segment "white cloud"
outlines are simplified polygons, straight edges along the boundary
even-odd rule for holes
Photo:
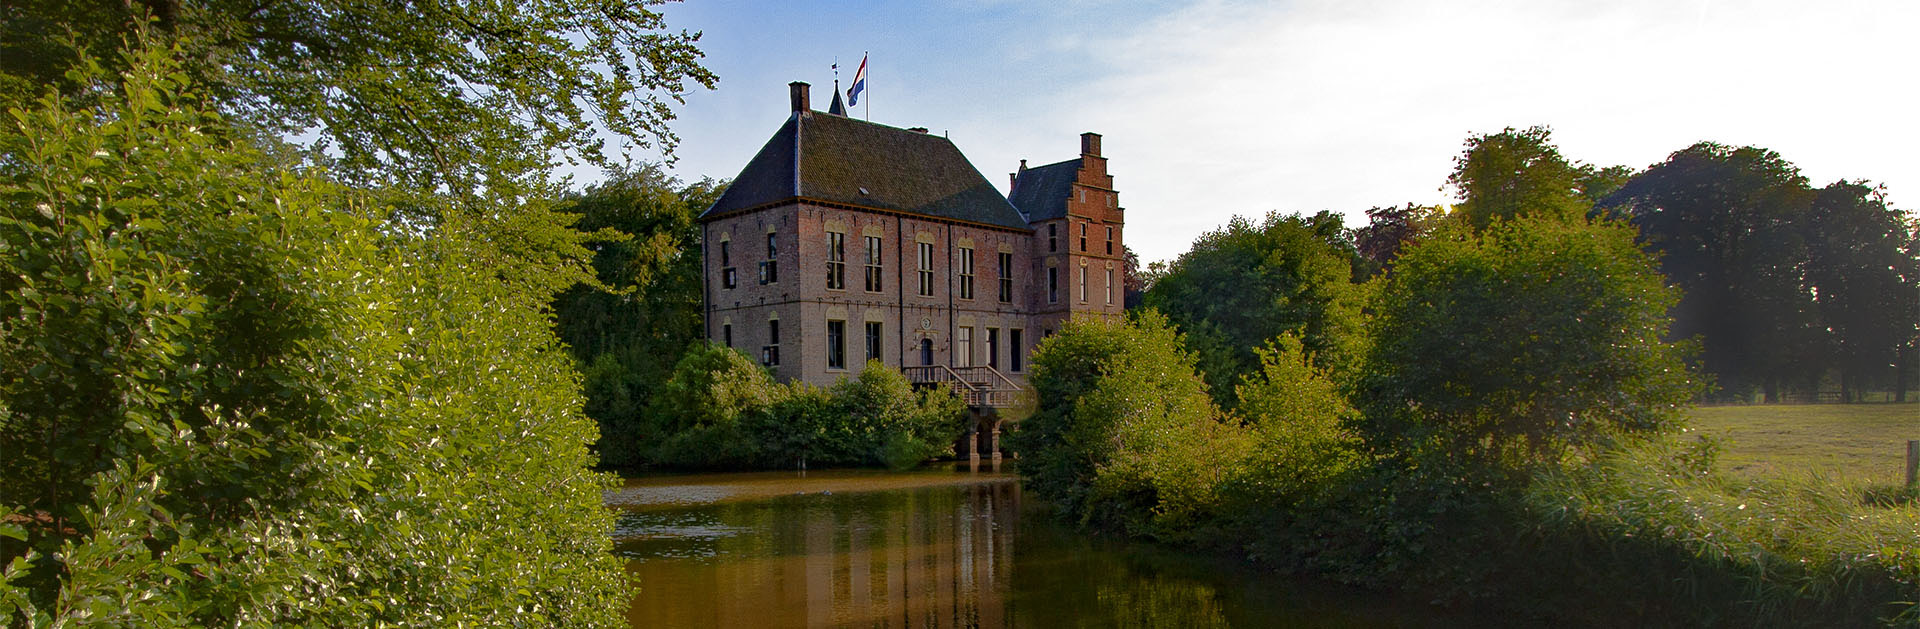
[[[1841,177],[1883,180],[1897,196],[1920,165],[1911,145],[1920,135],[1908,105],[1914,92],[1912,56],[1900,39],[1920,24],[1913,3],[1875,3],[1835,8],[1819,2],[1501,2],[1439,3],[1391,0],[1348,2],[1320,0],[1279,4],[1203,3],[1087,46],[1110,64],[1079,89],[1061,89],[1049,114],[1018,130],[1031,139],[1038,128],[1101,130],[1129,213],[1130,243],[1146,260],[1170,258],[1185,250],[1193,237],[1236,214],[1336,210],[1358,223],[1370,206],[1448,200],[1439,189],[1466,135],[1511,126],[1552,124],[1563,153],[1576,161],[1644,167],[1698,140],[1772,148],[1802,167],[1817,186]],[[995,141],[985,155],[1037,146],[1031,141]],[[1054,153],[1069,152],[1071,137],[1053,139]]]

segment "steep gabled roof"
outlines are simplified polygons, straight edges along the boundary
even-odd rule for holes
[[[770,203],[803,198],[1025,230],[1031,229],[1018,210],[979,173],[950,141],[944,137],[817,112],[792,115],[738,175],[719,200],[701,216],[703,220]]]
[[[1026,214],[1029,221],[1034,222],[1063,218],[1066,214],[1066,204],[1072,192],[1072,184],[1076,181],[1081,160],[1077,158],[1023,170],[1018,173],[1009,196],[1010,202]]]

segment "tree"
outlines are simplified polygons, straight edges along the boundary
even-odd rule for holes
[[[1420,206],[1409,203],[1403,206],[1377,207],[1365,211],[1370,221],[1367,225],[1354,229],[1351,237],[1357,254],[1364,263],[1356,265],[1356,280],[1363,280],[1384,273],[1389,273],[1401,250],[1422,238],[1436,228],[1445,218],[1445,209],[1435,206]]]
[[[207,105],[176,61],[182,50],[139,46],[119,61],[119,81],[83,58],[66,93],[13,112],[0,144],[0,452],[0,612],[10,624],[130,626],[360,626],[521,624],[555,626],[619,626],[628,595],[618,559],[609,554],[612,517],[600,503],[607,478],[588,471],[593,425],[579,413],[578,379],[547,326],[549,292],[494,276],[494,248],[453,222],[426,236],[385,229],[383,211],[360,192],[274,161]]]
[[[1470,136],[1462,153],[1455,158],[1455,168],[1447,182],[1456,187],[1461,203],[1455,208],[1475,230],[1484,229],[1494,221],[1532,215],[1565,217],[1584,214],[1590,205],[1583,197],[1578,187],[1581,170],[1561,156],[1551,141],[1551,129],[1537,125],[1520,131],[1510,127],[1498,133]]]
[[[1654,270],[1652,257],[1635,247],[1632,228],[1622,223],[1540,216],[1499,222],[1479,234],[1455,227],[1405,251],[1378,301],[1369,346],[1358,388],[1362,434],[1378,451],[1410,452],[1432,443],[1446,453],[1509,467],[1556,461],[1570,449],[1592,449],[1616,434],[1653,432],[1671,427],[1694,389],[1677,347],[1664,341],[1668,310],[1678,298]]]
[[[1150,275],[1149,270],[1141,267],[1137,256],[1130,246],[1123,246],[1123,306],[1130,309],[1139,307],[1142,303],[1144,294],[1151,284],[1151,280],[1156,280],[1157,276]]]
[[[602,427],[599,448],[602,466],[632,466],[642,462],[645,427],[642,412],[659,384],[665,381],[690,344],[703,338],[698,215],[716,199],[723,186],[710,180],[684,186],[653,164],[634,170],[617,171],[613,177],[575,197],[566,209],[580,217],[574,227],[584,233],[613,233],[616,237],[595,244],[592,264],[599,286],[577,285],[555,299],[556,333],[571,349],[587,377],[587,413]]]
[[[412,190],[497,188],[546,169],[558,159],[612,164],[594,130],[603,129],[636,146],[673,147],[670,103],[679,103],[691,85],[713,88],[716,77],[699,64],[698,34],[668,32],[655,0],[610,3],[591,0],[536,0],[508,3],[481,3],[440,0],[387,4],[329,0],[305,2],[257,2],[250,0],[80,0],[10,4],[0,27],[0,108],[22,105],[52,88],[71,87],[63,76],[84,55],[117,72],[121,45],[150,23],[153,34],[183,50],[181,71],[206,88],[213,107],[240,125],[288,139],[316,134],[315,153],[351,182],[381,182]]]
[[[1022,457],[1019,471],[1028,486],[1084,525],[1120,528],[1133,533],[1175,537],[1192,534],[1192,522],[1221,500],[1220,489],[1236,470],[1232,462],[1243,460],[1251,443],[1234,427],[1221,423],[1203,382],[1194,372],[1195,362],[1166,318],[1149,309],[1138,312],[1130,323],[1098,319],[1070,323],[1036,349],[1030,379],[1037,401],[1035,413],[1023,421],[1010,440]]]
[[[1740,396],[1759,386],[1768,402],[1779,400],[1779,391],[1797,378],[1818,377],[1822,342],[1811,293],[1803,275],[1808,253],[1808,208],[1814,195],[1797,169],[1774,152],[1755,147],[1737,148],[1703,142],[1678,152],[1629,181],[1603,203],[1614,212],[1624,212],[1638,229],[1644,246],[1658,255],[1661,272],[1682,290],[1683,297],[1674,313],[1673,335],[1677,338],[1701,337],[1703,366],[1730,395]]]
[[[1143,300],[1146,306],[1160,310],[1184,334],[1189,347],[1199,355],[1200,367],[1218,403],[1231,406],[1233,386],[1245,375],[1257,372],[1260,365],[1255,350],[1281,334],[1295,334],[1324,367],[1350,358],[1361,324],[1362,291],[1351,283],[1351,254],[1334,244],[1344,238],[1340,217],[1329,212],[1312,217],[1269,215],[1259,224],[1237,217],[1221,229],[1204,234],[1153,285]]]
[[[1806,276],[1832,363],[1838,373],[1843,399],[1852,400],[1863,387],[1878,385],[1900,390],[1895,395],[1904,397],[1904,384],[1898,376],[1905,353],[1920,335],[1920,242],[1912,226],[1900,212],[1887,207],[1883,193],[1862,183],[1841,181],[1820,189],[1812,201],[1808,219],[1810,235]]]

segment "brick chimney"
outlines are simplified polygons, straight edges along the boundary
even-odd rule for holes
[[[790,88],[791,111],[804,113],[810,111],[810,85],[805,82],[796,81],[789,84]]]
[[[1081,153],[1084,155],[1099,157],[1101,149],[1101,135],[1093,132],[1081,133]]]

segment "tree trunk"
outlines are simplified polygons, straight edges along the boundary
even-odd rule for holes
[[[1765,378],[1763,385],[1763,402],[1769,404],[1778,403],[1779,399],[1778,392],[1778,377],[1770,375]]]
[[[1895,364],[1895,381],[1894,402],[1907,402],[1909,362],[1912,353],[1911,348],[1903,348],[1902,351],[1897,352]]]

